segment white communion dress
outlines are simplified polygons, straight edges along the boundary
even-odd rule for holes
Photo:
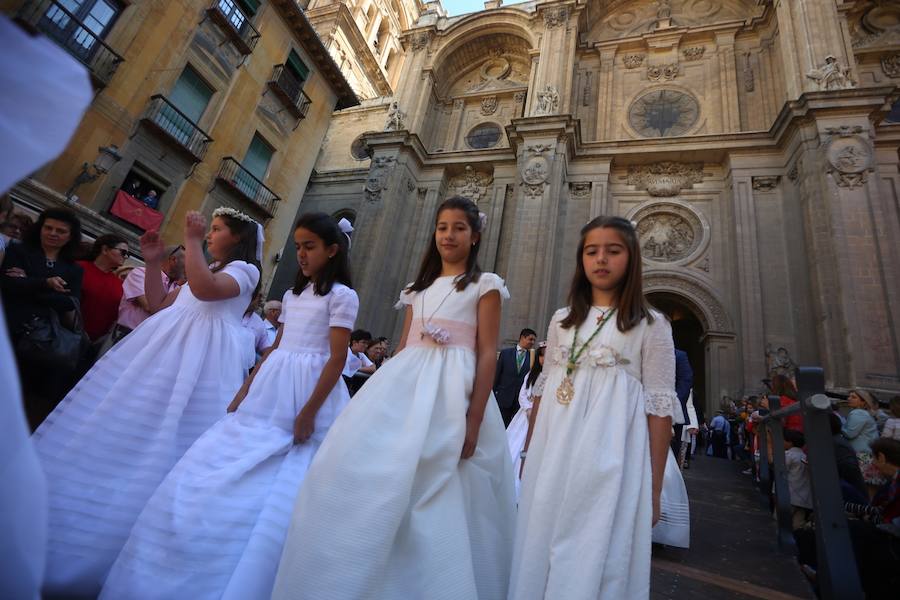
[[[521,455],[527,436],[530,415],[533,405],[533,397],[540,397],[543,393],[544,384],[546,380],[546,375],[542,372],[537,377],[533,386],[528,387],[528,378],[523,382],[518,399],[520,407],[507,428],[507,433],[510,455],[513,462],[513,470],[515,477],[517,497],[519,493],[521,481],[519,477],[522,462]]]
[[[569,405],[558,402],[556,393],[566,374],[575,328],[563,329],[560,324],[568,309],[555,312],[549,327],[545,369],[547,380],[523,475],[509,596],[510,600],[552,600],[641,599],[649,596],[652,512],[652,482],[647,414],[671,417],[682,411],[675,392],[675,364],[671,328],[665,317],[655,311],[652,325],[646,319],[626,333],[619,332],[614,314],[581,357],[573,374],[574,394]],[[577,331],[578,347],[593,334],[603,311],[594,307]]]
[[[106,582],[101,599],[269,599],[296,497],[315,453],[338,414],[350,400],[346,386],[340,378],[317,413],[314,434],[306,444],[293,444],[293,422],[314,390],[330,354],[330,327],[353,329],[358,307],[357,293],[342,284],[335,284],[329,293],[318,297],[310,284],[297,296],[290,290],[284,295],[280,320],[285,324],[280,345],[267,356],[238,410],[223,417],[192,446],[152,496],[133,529]]]
[[[378,370],[360,390],[334,424],[316,456],[298,498],[274,587],[274,599],[383,600],[498,600],[506,597],[515,511],[513,474],[502,419],[494,398],[488,399],[474,456],[464,461],[460,456],[466,431],[466,415],[476,371],[477,306],[481,296],[495,291],[508,298],[502,279],[491,273],[483,273],[478,281],[457,292],[452,277],[440,277],[424,292],[401,295],[401,303],[412,306],[413,317],[406,347]],[[449,332],[449,340],[440,345],[422,331],[435,325]]]
[[[100,359],[33,434],[47,478],[49,491],[49,524],[48,555],[44,591],[48,594],[96,595],[143,507],[161,481],[195,440],[221,417],[243,381],[247,366],[241,320],[259,278],[258,268],[242,261],[233,261],[220,271],[236,280],[241,291],[237,297],[216,301],[199,301],[191,292],[189,284],[182,287],[173,305],[148,318]]]

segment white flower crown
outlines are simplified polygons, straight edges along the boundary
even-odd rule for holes
[[[257,221],[248,215],[242,212],[232,208],[224,206],[220,206],[213,211],[212,216],[215,217],[227,216],[245,222],[257,224]]]

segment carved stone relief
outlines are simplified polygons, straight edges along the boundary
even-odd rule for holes
[[[590,102],[591,88],[591,83],[592,71],[584,71],[584,79],[582,97],[582,106],[589,106]]]
[[[458,195],[469,199],[477,204],[486,192],[493,180],[492,174],[475,170],[471,165],[466,165],[464,173],[451,178],[448,184],[448,188],[452,195]]]
[[[396,158],[392,156],[377,156],[372,161],[368,177],[364,186],[365,199],[370,202],[374,202],[381,199],[381,195],[387,180],[396,165]]]
[[[570,196],[579,200],[590,199],[592,184],[589,182],[576,182],[569,185]]]
[[[549,161],[544,156],[534,156],[526,160],[522,173],[523,180],[528,184],[536,185],[545,183],[549,179],[550,169]]]
[[[690,188],[693,184],[703,182],[702,163],[683,163],[668,161],[647,165],[638,165],[630,167],[626,178],[628,184],[647,191],[653,197],[670,197],[677,196],[681,190]]]
[[[498,98],[495,96],[489,96],[482,99],[481,104],[481,115],[491,115],[495,113],[497,109],[498,105]]]
[[[642,257],[648,261],[665,263],[677,261],[689,257],[700,244],[702,233],[699,218],[680,207],[664,206],[639,219],[636,228],[641,246]]]
[[[672,64],[647,66],[647,76],[650,81],[657,82],[664,80],[669,81],[673,80],[679,75],[679,66],[676,62]]]
[[[900,78],[900,53],[883,56],[881,59],[881,66],[886,76],[893,78]]]
[[[825,59],[824,63],[817,68],[812,70],[807,73],[807,78],[815,81],[821,90],[832,90],[847,89],[856,87],[856,83],[851,78],[849,69],[842,66],[835,56],[829,54]]]
[[[431,36],[429,32],[415,32],[410,38],[410,50],[415,53],[420,51],[426,47],[430,40]]]
[[[751,53],[747,51],[744,55],[745,60],[742,73],[743,77],[744,88],[746,92],[753,92],[755,88],[755,79],[751,61]]]
[[[792,183],[796,183],[799,177],[799,160],[798,163],[795,163],[788,172],[788,178]]]
[[[514,95],[514,101],[518,104],[523,104],[525,101],[527,94],[527,93],[523,91],[521,92],[516,92]]]
[[[644,55],[638,54],[632,54],[623,56],[623,63],[626,69],[633,69],[637,68],[641,66],[644,60]]]
[[[682,53],[685,60],[688,61],[694,61],[698,60],[702,58],[705,52],[705,46],[699,46],[697,47],[692,47],[684,49]]]
[[[780,176],[757,176],[752,178],[752,186],[753,190],[763,192],[771,192],[776,188],[780,180]]]
[[[534,113],[536,115],[552,115],[558,112],[560,97],[556,87],[548,83],[545,88],[537,93],[537,106]]]
[[[548,29],[552,29],[566,24],[568,20],[568,7],[564,6],[560,7],[556,7],[545,9],[543,12],[544,26]]]
[[[826,139],[825,154],[829,172],[838,186],[852,189],[864,185],[868,179],[869,173],[873,170],[874,154],[871,143],[864,134],[865,130],[859,125],[854,126],[844,125],[840,127],[830,127],[825,130]]]

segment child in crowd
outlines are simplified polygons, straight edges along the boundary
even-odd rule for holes
[[[792,526],[794,530],[802,528],[809,519],[813,507],[811,486],[806,455],[803,449],[805,445],[805,438],[802,432],[791,429],[784,429],[783,434],[784,438],[785,462],[792,513]]]
[[[890,401],[890,414],[884,425],[881,435],[882,437],[900,441],[900,396],[894,396]]]

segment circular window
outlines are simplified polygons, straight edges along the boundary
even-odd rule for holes
[[[468,132],[466,139],[468,146],[474,149],[482,149],[494,147],[498,144],[501,138],[501,130],[500,126],[494,123],[484,123],[478,125]]]
[[[357,160],[366,160],[370,158],[369,149],[363,138],[364,134],[357,137],[351,144],[350,152],[353,158]]]
[[[700,108],[698,103],[693,97],[680,91],[668,89],[662,89],[646,93],[633,102],[628,113],[629,123],[642,137],[672,137],[686,134],[698,121]]]

